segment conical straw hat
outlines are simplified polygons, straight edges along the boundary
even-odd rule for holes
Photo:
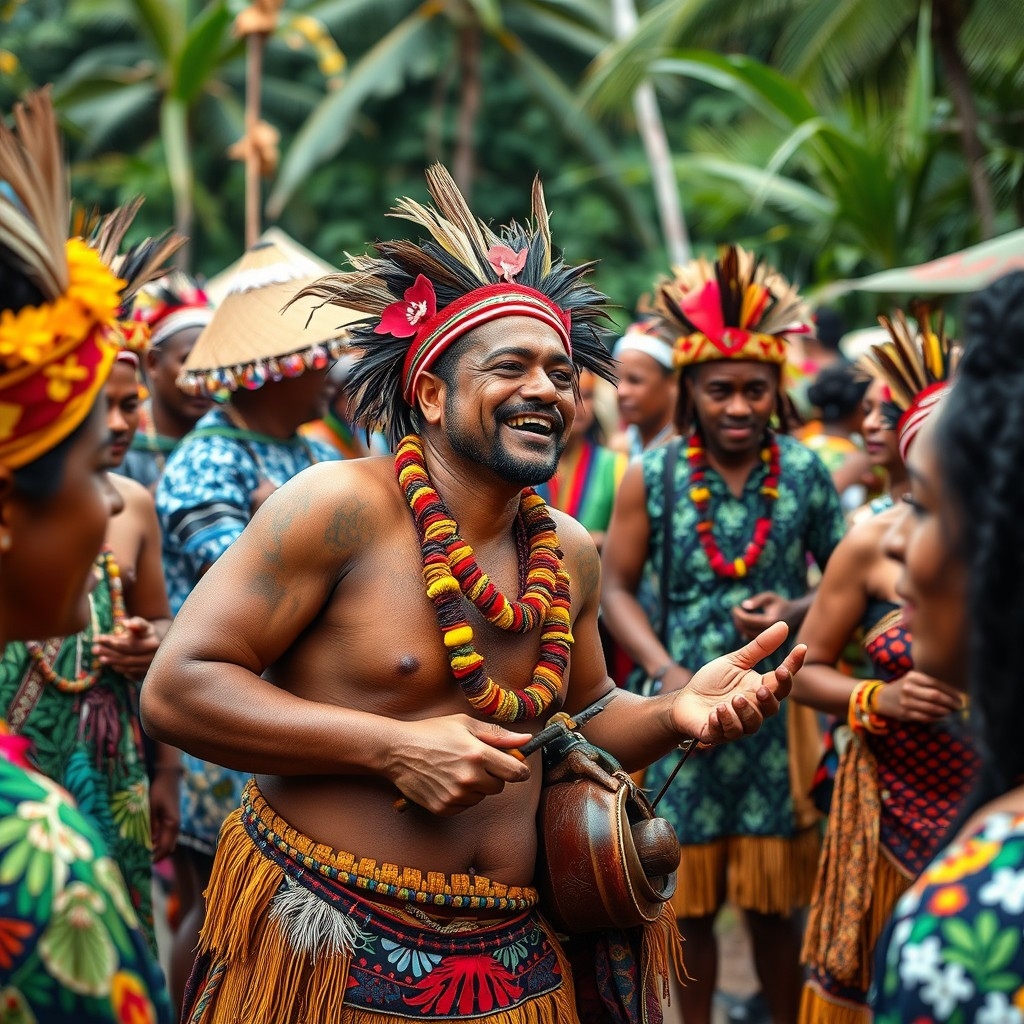
[[[257,388],[267,381],[297,376],[309,368],[323,369],[343,351],[347,325],[366,316],[357,311],[318,302],[314,297],[288,304],[298,290],[334,269],[280,237],[262,240],[243,255],[208,326],[201,333],[184,365],[178,385],[188,392],[214,392],[224,389]]]

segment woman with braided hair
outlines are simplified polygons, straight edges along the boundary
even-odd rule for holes
[[[1024,409],[1024,273],[1018,272],[996,281],[973,301],[966,322],[966,350],[957,382],[937,416],[926,423],[909,458],[910,488],[905,515],[887,537],[888,554],[903,567],[897,584],[906,625],[913,631],[913,657],[919,669],[942,677],[970,696],[970,718],[982,756],[981,778],[971,802],[975,810],[948,849],[931,864],[897,906],[889,931],[880,943],[874,1007],[876,1022],[1017,1021],[1024,992],[1024,945],[1021,941],[1024,879],[1024,751],[1019,726],[1024,710],[1017,642],[1024,603]]]

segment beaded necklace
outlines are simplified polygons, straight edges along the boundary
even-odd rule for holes
[[[39,674],[46,684],[55,686],[61,692],[71,694],[82,693],[95,685],[104,668],[91,653],[93,638],[101,632],[92,593],[89,596],[91,626],[75,635],[76,651],[76,670],[74,679],[69,679],[58,674],[44,654],[44,645],[33,641],[26,642],[25,646]],[[98,569],[106,575],[111,595],[113,627],[112,632],[118,632],[125,617],[125,609],[120,571],[109,548],[104,548],[96,563]],[[90,652],[88,669],[86,668],[83,654],[86,644]],[[54,657],[59,656],[60,648]]]
[[[544,502],[531,488],[523,489],[518,515],[528,547],[527,570],[521,596],[510,602],[478,567],[471,547],[461,538],[455,521],[440,495],[432,486],[425,467],[422,442],[415,434],[402,439],[396,454],[396,477],[410,507],[420,540],[423,557],[423,577],[428,598],[433,602],[454,677],[471,705],[480,712],[499,721],[521,721],[540,717],[560,691],[572,642],[570,629],[570,580],[562,564],[555,527]],[[469,599],[491,625],[508,632],[526,633],[541,625],[541,645],[531,684],[522,689],[504,689],[485,674],[483,657],[473,647],[473,631],[463,611],[462,597]]]
[[[705,480],[708,463],[701,436],[695,430],[687,441],[687,457],[690,469],[691,484],[689,493],[700,518],[697,527],[698,536],[713,571],[720,576],[742,579],[754,567],[763,551],[771,530],[773,505],[777,499],[780,473],[780,450],[774,435],[770,434],[768,444],[761,450],[761,458],[768,468],[767,475],[759,491],[764,500],[764,511],[755,524],[753,535],[742,556],[730,561],[726,560],[714,539],[710,505],[711,494]]]

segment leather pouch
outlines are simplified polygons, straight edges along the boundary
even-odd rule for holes
[[[545,772],[538,816],[540,842],[536,876],[543,912],[557,929],[569,935],[604,929],[628,929],[656,921],[675,890],[680,843],[669,821],[656,815],[649,801],[614,758],[567,728],[563,736],[544,747]]]

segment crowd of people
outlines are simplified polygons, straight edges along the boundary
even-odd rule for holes
[[[1024,410],[1024,273],[999,279],[967,304],[958,341],[926,305],[881,317],[887,340],[850,362],[834,310],[812,312],[797,288],[755,254],[730,244],[658,278],[629,328],[611,335],[608,299],[553,245],[543,187],[535,181],[528,218],[497,229],[473,213],[442,166],[426,172],[430,202],[397,201],[414,239],[381,240],[339,272],[275,233],[244,253],[217,299],[169,263],[182,239],[169,233],[126,246],[137,202],[69,234],[70,210],[59,137],[48,95],[32,94],[0,130],[0,874],[0,1020],[393,1024],[402,1020],[470,1020],[504,1024],[711,1024],[715,1010],[719,912],[731,905],[749,933],[759,997],[739,1012],[777,1024],[1024,1020],[1024,767],[1014,728],[1021,701],[1009,652],[1024,585],[1024,497],[1018,474]],[[550,811],[564,780],[619,793],[612,839],[599,848],[597,820]],[[589,890],[579,848],[593,849],[600,893]]]

